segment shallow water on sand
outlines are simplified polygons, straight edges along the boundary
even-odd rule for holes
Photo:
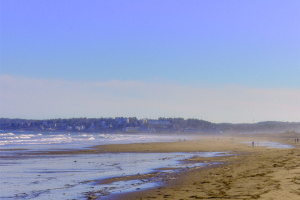
[[[207,163],[196,163],[181,162],[181,160],[187,159],[195,156],[202,157],[222,156],[224,154],[217,152],[204,152],[200,153],[110,153],[66,156],[27,156],[16,159],[13,157],[0,160],[1,171],[0,190],[0,199],[80,199],[86,199],[85,192],[92,191],[100,191],[97,195],[107,195],[112,193],[116,193],[132,191],[139,189],[145,189],[159,185],[159,180],[140,180],[120,181],[109,184],[95,184],[100,181],[108,178],[147,174],[156,172],[165,173],[175,173],[177,169],[181,169],[207,165]],[[163,171],[158,169],[167,167],[175,169]]]
[[[110,134],[88,133],[65,133],[51,132],[47,133],[31,132],[2,132],[0,134],[0,199],[86,199],[86,192],[92,191],[96,191],[98,195],[108,195],[112,193],[117,193],[145,189],[156,186],[160,183],[159,178],[153,179],[143,179],[123,181],[119,181],[108,184],[98,184],[102,180],[117,177],[121,177],[146,174],[151,173],[175,173],[181,169],[197,167],[207,165],[207,163],[195,163],[181,161],[195,156],[204,157],[221,156],[222,154],[217,152],[213,153],[204,152],[200,153],[108,153],[76,155],[34,155],[34,152],[71,149],[83,149],[94,145],[109,144],[141,143],[154,142],[169,142],[181,140],[189,140],[188,136],[172,135],[132,134]],[[164,170],[160,168],[169,168]]]

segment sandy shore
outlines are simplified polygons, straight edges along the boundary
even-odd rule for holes
[[[115,145],[100,147],[105,151],[121,151],[157,152],[190,151],[228,151],[237,155],[212,158],[194,158],[193,161],[198,162],[220,162],[220,164],[210,166],[197,169],[186,170],[181,173],[172,174],[164,179],[165,183],[163,186],[143,191],[139,191],[110,197],[107,199],[121,199],[125,200],[140,199],[176,199],[180,200],[197,199],[266,199],[270,200],[295,199],[300,199],[300,150],[294,140],[297,135],[277,134],[279,135],[265,135],[260,137],[251,135],[244,136],[220,137],[206,137],[196,141],[189,141],[165,144],[149,144]],[[274,141],[294,145],[296,148],[283,149],[258,147],[251,148],[251,140],[258,141]],[[239,143],[247,141],[250,143]]]
[[[124,200],[141,199],[176,199],[180,200],[197,199],[265,199],[269,200],[296,199],[300,199],[300,142],[295,144],[295,138],[300,137],[300,135],[294,134],[238,135],[216,136],[211,137],[203,136],[191,141],[182,141],[167,143],[120,144],[112,145],[103,145],[81,150],[76,150],[56,151],[37,153],[39,155],[46,154],[50,155],[71,154],[84,154],[114,152],[144,152],[146,153],[159,152],[229,152],[235,155],[227,155],[222,157],[206,158],[202,158],[196,157],[188,160],[191,162],[218,162],[218,164],[197,168],[185,169],[178,173],[171,173],[159,178],[163,182],[162,186],[146,190],[118,195],[110,195],[106,197],[100,197],[93,193],[87,193],[87,199],[120,199]],[[254,140],[256,144],[260,141],[266,141],[279,142],[286,144],[294,145],[295,148],[269,148],[258,146],[252,147],[251,144]],[[104,180],[105,184],[116,181],[135,179],[150,179],[156,176],[162,176],[159,174],[149,174],[147,175],[137,175],[129,177],[121,177]]]

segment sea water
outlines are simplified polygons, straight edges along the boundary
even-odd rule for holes
[[[47,133],[25,132],[12,132],[8,133],[2,132],[0,136],[0,199],[86,199],[86,193],[90,191],[95,193],[99,196],[104,196],[119,193],[150,188],[161,184],[160,178],[152,179],[136,179],[125,181],[118,181],[107,184],[100,184],[102,180],[118,177],[122,177],[147,174],[152,173],[175,173],[179,170],[204,166],[209,163],[201,163],[185,162],[183,160],[197,156],[204,157],[223,156],[222,152],[170,153],[112,153],[69,155],[35,155],[34,152],[41,151],[72,149],[78,149],[96,145],[122,143],[154,142],[183,140],[182,136],[167,135],[163,136],[156,135],[136,134],[108,134],[86,133]]]
[[[0,149],[25,148],[29,150],[40,150],[63,149],[78,149],[83,148],[88,146],[108,144],[123,144],[134,143],[165,142],[169,142],[184,139],[190,139],[186,136],[174,135],[170,136],[170,135],[141,134],[124,134],[116,133],[112,134],[100,133],[84,133],[56,132],[42,132],[20,131],[8,132],[0,131]]]
[[[35,198],[40,199],[85,199],[84,193],[90,191],[102,191],[107,193],[124,192],[132,191],[138,188],[147,188],[157,186],[158,182],[147,180],[136,180],[117,182],[110,184],[94,184],[100,181],[109,178],[148,174],[149,173],[165,173],[160,168],[173,168],[173,170],[166,170],[166,173],[171,173],[176,171],[176,169],[181,169],[205,165],[208,163],[189,163],[179,161],[197,156],[204,157],[222,155],[222,153],[214,153],[111,153],[69,156],[32,156],[32,158],[16,159],[6,159],[0,161],[1,173],[0,189],[1,193],[0,198],[27,199]]]

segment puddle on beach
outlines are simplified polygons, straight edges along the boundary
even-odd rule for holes
[[[1,171],[0,180],[0,199],[86,199],[86,192],[93,191],[97,191],[96,195],[106,195],[145,189],[157,186],[163,180],[155,179],[143,179],[123,181],[119,181],[108,184],[96,184],[97,181],[104,180],[109,178],[130,176],[147,174],[152,173],[177,173],[179,170],[204,166],[210,163],[195,163],[182,161],[194,157],[204,157],[225,156],[224,152],[200,152],[198,153],[110,153],[66,156],[34,156],[30,158],[23,159],[22,156],[18,158],[0,160]],[[170,170],[159,170],[167,167]]]

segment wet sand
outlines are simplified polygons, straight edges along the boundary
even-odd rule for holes
[[[176,151],[229,151],[237,155],[232,156],[208,158],[197,158],[191,159],[197,162],[220,162],[220,164],[212,165],[198,169],[188,169],[180,173],[173,174],[165,178],[163,186],[154,188],[148,190],[112,196],[105,199],[121,199],[125,200],[134,199],[176,199],[180,200],[195,199],[265,199],[270,200],[281,199],[300,199],[300,154],[299,143],[294,143],[294,136],[282,134],[276,135],[266,135],[259,137],[250,135],[246,135],[235,137],[221,137],[203,138],[199,140],[167,144],[147,144],[121,145],[117,148],[112,146],[103,148],[106,150],[121,151],[163,151],[167,152]],[[256,147],[252,148],[251,143],[253,138],[256,141],[275,141],[293,145],[296,148],[276,148]],[[243,141],[247,141],[250,143],[238,143]]]
[[[230,152],[229,155],[221,157],[195,157],[188,160],[190,162],[219,163],[202,167],[184,169],[179,173],[137,175],[131,176],[114,178],[99,182],[98,184],[108,183],[116,181],[132,180],[137,179],[150,179],[154,178],[162,182],[161,186],[146,190],[138,190],[135,192],[117,195],[101,196],[97,193],[87,191],[86,195],[87,199],[120,199],[124,200],[141,199],[176,199],[180,200],[187,199],[263,199],[271,200],[280,199],[300,199],[300,152],[299,143],[295,143],[294,139],[300,136],[296,134],[272,134],[256,135],[252,134],[244,135],[238,134],[234,135],[208,137],[207,136],[199,137],[192,141],[182,141],[167,143],[118,144],[114,145],[103,145],[81,150],[74,150],[43,152],[37,154],[59,155],[64,154],[83,154],[117,152],[143,152],[147,153],[160,152]],[[296,148],[270,148],[259,146],[252,147],[252,140],[256,144],[260,141],[280,142],[284,144],[290,144]]]

